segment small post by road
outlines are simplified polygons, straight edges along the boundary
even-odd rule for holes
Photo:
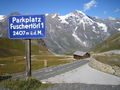
[[[47,67],[48,66],[47,61],[48,60],[44,60],[44,67]]]
[[[27,77],[31,77],[31,39],[27,39],[26,41],[25,39],[26,52],[26,73]]]

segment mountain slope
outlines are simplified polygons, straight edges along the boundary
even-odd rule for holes
[[[0,44],[1,42],[0,47],[0,57],[4,57],[15,56],[25,56],[25,41],[23,40],[17,40],[3,39],[4,38],[0,39]],[[41,40],[32,40],[31,43],[32,41],[31,47],[31,51],[32,55],[37,55],[48,54],[46,55],[51,54],[48,50],[46,46],[44,44],[43,46],[43,41]]]
[[[95,46],[96,44],[101,42],[114,34],[118,32],[119,32],[120,26],[120,19],[113,19],[115,20],[107,19],[103,19],[91,17],[87,15],[80,11],[76,10],[64,16],[61,16],[57,14],[52,14],[46,15],[47,31],[47,35],[45,39],[44,40],[47,45],[51,51],[55,52],[56,53],[60,53],[60,54],[72,52],[77,50],[86,51],[90,50],[90,48]]]
[[[106,40],[101,43],[97,45],[93,48],[92,48],[91,52],[92,51],[96,53],[108,51],[113,50],[120,50],[120,32],[116,34]]]
[[[112,35],[117,33],[120,32],[120,18],[111,18],[103,19],[89,16],[82,12],[77,10],[74,11],[64,16],[61,16],[57,14],[46,14],[46,27],[47,31],[46,38],[44,38],[44,41],[47,46],[49,49],[51,51],[58,54],[62,54],[69,53],[80,50],[82,51],[86,51],[91,50],[89,49],[93,47],[97,44],[112,36]],[[1,21],[0,22],[0,37],[8,37],[7,22],[7,17]],[[14,13],[11,15],[16,14],[18,15],[18,13]]]
[[[14,40],[4,39],[0,39],[0,44],[1,42],[0,47],[0,57],[14,56],[15,54],[15,56],[18,55],[24,55],[25,54],[24,51],[25,51],[24,44],[22,40]]]

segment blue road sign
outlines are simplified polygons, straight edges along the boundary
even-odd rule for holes
[[[21,15],[17,16],[10,16],[9,19],[9,32],[8,30],[9,34],[9,37],[12,39],[35,39],[44,38],[45,36],[45,15]]]

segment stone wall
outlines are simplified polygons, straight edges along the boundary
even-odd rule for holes
[[[107,64],[102,63],[98,61],[93,58],[92,57],[90,63],[89,61],[89,66],[91,66],[91,67],[101,71],[104,72],[114,75],[119,76],[120,78],[120,67],[116,66],[111,66]]]

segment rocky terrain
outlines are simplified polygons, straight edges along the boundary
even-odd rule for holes
[[[114,75],[119,76],[120,78],[120,67],[118,66],[114,66],[116,65],[112,66],[108,64],[103,63],[93,58],[92,58],[89,64],[90,67],[91,65],[91,67],[101,71],[104,72]]]
[[[120,32],[120,19],[118,18],[112,18],[112,17],[105,19],[100,18],[96,17],[89,16],[82,12],[77,10],[74,11],[66,15],[62,16],[58,14],[46,14],[46,27],[47,31],[46,38],[44,38],[44,41],[49,49],[51,51],[58,54],[64,54],[69,53],[80,50],[82,51],[86,51],[91,50],[89,49],[93,47],[97,44],[101,42],[116,33]],[[8,17],[6,16],[1,16],[0,23],[0,37],[8,37],[8,29],[7,24]],[[19,13],[13,13],[10,15],[19,15]]]
[[[47,35],[45,39],[44,40],[48,47],[49,48],[54,52],[57,53],[62,53],[60,54],[72,52],[80,50],[82,51],[86,51],[91,50],[89,49],[93,47],[97,44],[103,41],[109,37],[110,37],[114,34],[118,33],[120,30],[120,19],[118,18],[109,18],[105,19],[93,17],[89,16],[82,12],[77,10],[74,11],[64,16],[60,16],[59,14],[50,14],[46,15],[47,31]]]

